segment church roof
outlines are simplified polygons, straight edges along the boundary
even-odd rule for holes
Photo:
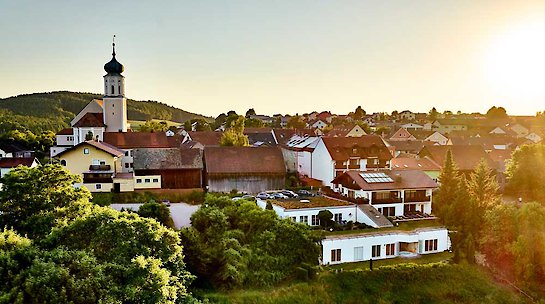
[[[103,119],[103,113],[86,113],[79,121],[75,123],[73,127],[105,127],[105,125]]]

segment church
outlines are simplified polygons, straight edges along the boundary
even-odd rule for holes
[[[202,175],[202,150],[182,148],[182,141],[180,136],[158,132],[132,132],[127,119],[127,101],[125,93],[125,78],[122,74],[125,68],[116,58],[115,41],[112,45],[112,59],[104,65],[104,98],[91,100],[71,121],[71,128],[63,129],[56,134],[56,145],[50,149],[50,158],[66,167],[70,172],[81,176],[83,181],[80,186],[84,186],[92,192],[124,192],[138,190],[167,188],[171,189],[192,188],[201,188],[203,180]]]

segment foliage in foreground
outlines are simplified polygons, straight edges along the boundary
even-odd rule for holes
[[[307,265],[307,270],[317,263],[320,249],[315,236],[308,226],[279,219],[274,211],[260,209],[255,203],[241,200],[235,202],[226,197],[218,197],[208,196],[203,206],[191,217],[192,227],[184,228],[181,233],[187,259],[188,269],[199,278],[201,287],[210,284],[218,288],[228,288],[244,286],[259,286],[270,285],[283,280],[301,270],[301,266]]]
[[[89,194],[86,190],[73,188],[72,183],[76,178],[58,165],[47,165],[34,168],[18,167],[3,177],[4,187],[0,194],[0,221],[6,228],[0,234],[0,303],[180,303],[192,300],[186,288],[193,277],[185,270],[181,243],[178,233],[162,225],[153,219],[140,217],[136,213],[120,212],[110,208],[97,206],[88,201]]]
[[[228,293],[212,293],[203,296],[214,303],[364,303],[507,303],[524,303],[510,291],[497,285],[487,276],[474,267],[466,265],[435,264],[423,265],[406,264],[390,267],[383,267],[374,271],[361,270],[357,271],[347,271],[339,273],[325,273],[317,280],[306,283],[298,283],[283,287],[265,290],[253,290],[235,291]]]

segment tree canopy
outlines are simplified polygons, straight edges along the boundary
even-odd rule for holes
[[[285,279],[294,273],[297,267],[304,265],[314,265],[318,259],[319,253],[318,239],[314,235],[308,226],[290,221],[286,219],[279,219],[274,211],[261,209],[252,202],[241,200],[235,202],[227,197],[219,197],[208,196],[202,207],[191,216],[192,227],[182,229],[181,233],[187,257],[188,268],[201,279],[200,285],[211,284],[216,287],[230,288],[249,285],[254,286],[270,285]]]
[[[182,245],[178,233],[162,225],[154,219],[141,217],[136,213],[120,212],[108,207],[100,207],[89,202],[89,192],[83,188],[75,189],[72,184],[81,180],[58,165],[45,165],[34,168],[17,167],[3,177],[3,188],[0,192],[0,221],[5,228],[0,234],[0,272],[4,283],[0,285],[0,303],[179,303],[192,300],[186,288],[193,277],[185,270]]]

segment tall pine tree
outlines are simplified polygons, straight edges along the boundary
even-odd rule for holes
[[[456,200],[459,181],[459,175],[457,167],[452,157],[452,153],[449,149],[446,154],[446,157],[439,179],[440,186],[437,192],[434,196],[434,213],[448,226],[453,225],[450,221],[453,211],[453,202]]]

